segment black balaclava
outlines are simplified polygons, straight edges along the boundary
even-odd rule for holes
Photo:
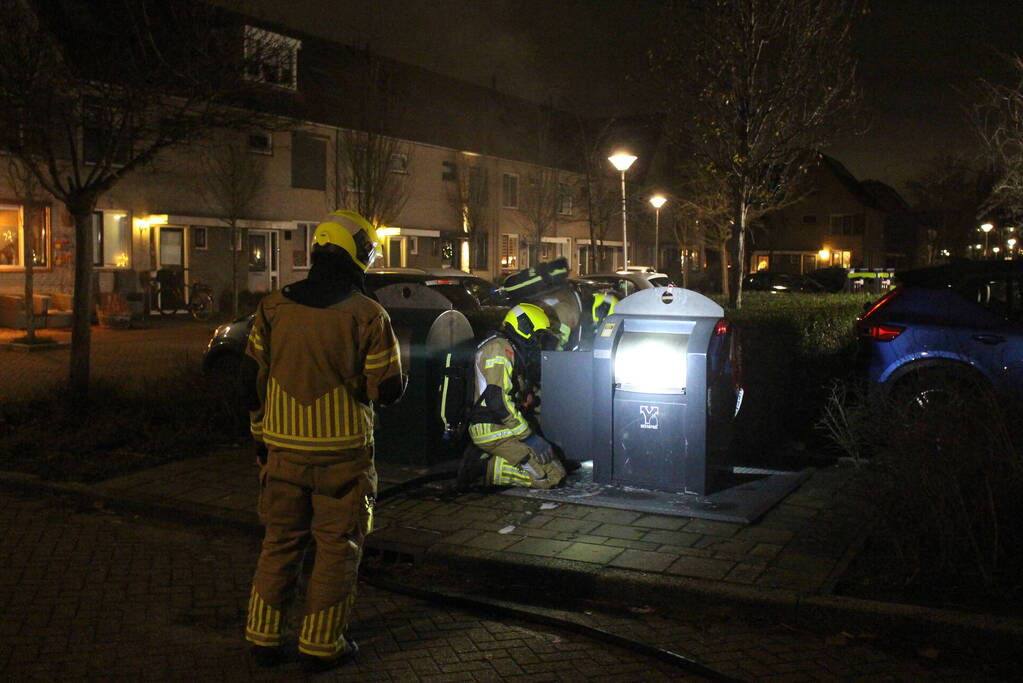
[[[307,279],[286,286],[281,292],[288,298],[301,304],[318,308],[326,308],[346,298],[355,291],[365,292],[365,273],[357,267],[349,254],[338,246],[328,245],[314,245],[312,251],[312,264]]]

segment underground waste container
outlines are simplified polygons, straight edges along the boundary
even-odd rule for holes
[[[443,371],[443,359],[449,350],[473,340],[473,330],[465,315],[455,309],[448,298],[424,285],[416,283],[398,283],[376,289],[374,295],[390,316],[399,345],[403,370],[408,376],[408,386],[402,399],[397,405],[379,409],[379,422],[375,437],[375,457],[382,461],[414,465],[429,465],[456,456],[450,442],[442,438],[443,429],[437,417],[439,409],[436,389]]]
[[[722,308],[710,299],[690,290],[670,287],[642,290],[623,299],[597,329],[592,352],[544,352],[542,367],[542,427],[544,434],[572,459],[592,460],[593,482],[618,486],[701,494],[711,493],[716,472],[730,470],[729,455],[733,421],[743,398],[739,383],[737,337]]]

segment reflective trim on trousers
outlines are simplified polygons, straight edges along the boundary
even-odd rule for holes
[[[512,464],[504,458],[495,455],[490,458],[487,470],[487,479],[489,484],[495,486],[523,486],[528,487],[532,485],[532,480],[528,473],[521,468]]]
[[[354,590],[343,602],[315,613],[306,615],[303,619],[299,639],[299,652],[320,657],[333,657],[344,651],[347,646],[344,634],[355,598]]]
[[[514,427],[510,428],[503,428],[499,425],[491,423],[480,423],[470,426],[469,431],[473,443],[478,445],[485,444],[511,437],[516,437],[522,434],[529,429],[528,422],[522,421]]]
[[[248,607],[248,614],[245,633],[246,640],[257,645],[267,647],[275,647],[280,645],[282,640],[282,614],[280,610],[266,603],[253,587],[251,591]]]

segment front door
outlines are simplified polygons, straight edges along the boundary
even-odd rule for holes
[[[247,289],[252,292],[266,292],[278,288],[277,255],[277,231],[255,230],[249,229],[247,240],[248,264],[248,276]]]

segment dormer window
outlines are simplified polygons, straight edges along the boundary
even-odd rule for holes
[[[244,54],[246,63],[246,76],[252,80],[293,90],[297,89],[297,54],[302,42],[297,39],[256,27],[245,26]]]

